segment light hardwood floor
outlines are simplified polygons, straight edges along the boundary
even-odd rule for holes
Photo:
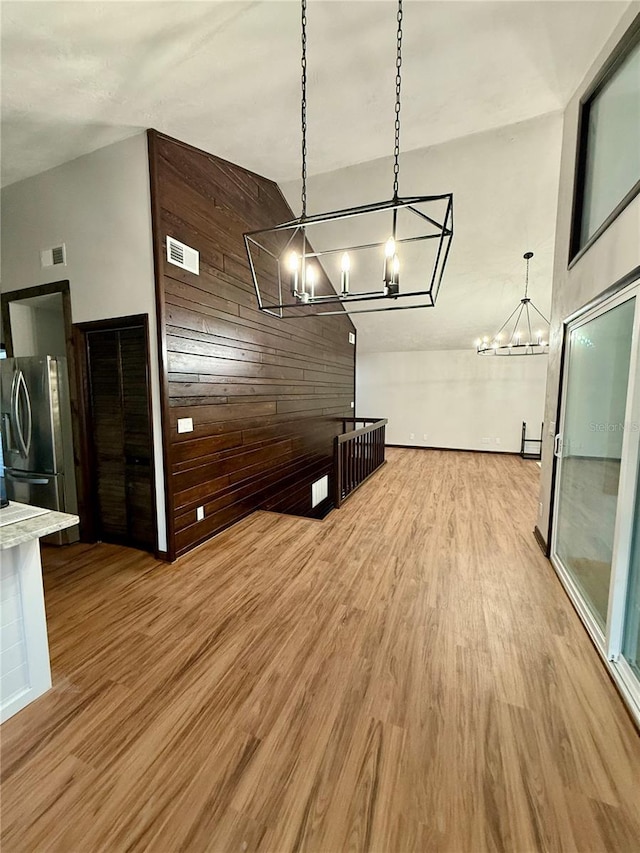
[[[510,851],[638,851],[640,847],[640,739],[564,591],[532,538],[540,468],[517,457],[434,451],[389,450],[389,464],[340,509],[321,522],[259,512],[170,567],[136,551],[105,545],[46,551],[46,593],[55,688],[2,727],[2,853],[42,851],[294,851]]]

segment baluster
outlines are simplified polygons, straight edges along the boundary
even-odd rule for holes
[[[345,479],[344,488],[345,496],[349,495],[350,473],[350,466],[351,444],[350,440],[344,443],[345,453]]]

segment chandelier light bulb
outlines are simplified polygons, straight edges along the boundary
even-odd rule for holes
[[[315,286],[317,279],[316,270],[313,265],[307,265],[305,272],[305,285],[309,285],[309,292],[310,298],[314,299],[315,293]]]
[[[349,291],[349,282],[350,260],[348,253],[346,252],[342,255],[341,266],[341,295],[348,295]]]
[[[384,291],[385,295],[389,293],[389,288],[392,282],[393,276],[393,259],[395,255],[395,240],[392,235],[387,241],[385,245],[385,257],[383,271],[383,277]]]
[[[299,259],[296,252],[292,251],[289,255],[287,261],[287,265],[289,270],[292,275],[291,284],[291,291],[294,297],[298,296],[299,279]]]

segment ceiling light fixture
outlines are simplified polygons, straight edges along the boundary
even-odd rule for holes
[[[523,255],[526,262],[525,287],[524,296],[491,340],[487,337],[479,338],[475,343],[477,353],[481,355],[518,356],[546,355],[549,350],[549,321],[539,310],[528,295],[529,279],[529,264],[534,252],[528,252]],[[540,328],[540,319],[545,326]],[[532,309],[534,313],[532,325]]]
[[[259,309],[280,318],[325,314],[360,313],[434,306],[446,263],[453,234],[453,194],[449,193],[439,195],[399,197],[399,173],[403,2],[398,0],[397,20],[393,173],[393,196],[389,200],[307,216],[307,0],[301,0],[302,88],[301,100],[302,168],[301,213],[299,218],[268,228],[245,233],[244,238]]]

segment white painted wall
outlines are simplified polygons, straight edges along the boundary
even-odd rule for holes
[[[10,303],[9,308],[10,313],[13,350],[15,356],[34,356],[53,355],[66,356],[66,346],[61,294],[59,296],[59,310],[30,304],[31,300],[17,301]]]
[[[33,177],[6,187],[0,197],[2,205],[2,292],[65,279],[70,281],[73,323],[84,322],[135,314],[149,314],[151,381],[156,484],[158,541],[161,550],[166,549],[166,533],[160,401],[148,162],[146,135],[141,133]],[[67,265],[41,269],[39,250],[66,243]]]
[[[547,361],[546,357],[511,358],[479,356],[471,350],[358,353],[356,369],[356,410],[359,417],[388,417],[387,443],[475,450],[519,451],[522,421],[529,423],[529,436],[538,437],[543,415]]]
[[[576,148],[580,100],[586,92],[624,33],[640,10],[640,3],[634,2],[629,6],[617,27],[572,98],[564,114],[554,266],[549,366],[545,408],[545,422],[548,426],[545,432],[540,498],[542,509],[537,524],[543,535],[547,536],[550,507],[553,452],[553,427],[557,417],[557,404],[560,379],[560,364],[562,340],[562,325],[564,320],[640,264],[640,195],[635,199],[569,270],[568,266]]]
[[[37,355],[38,346],[35,320],[31,306],[18,302],[10,304],[9,308],[12,336],[14,354],[20,355],[25,357]]]

